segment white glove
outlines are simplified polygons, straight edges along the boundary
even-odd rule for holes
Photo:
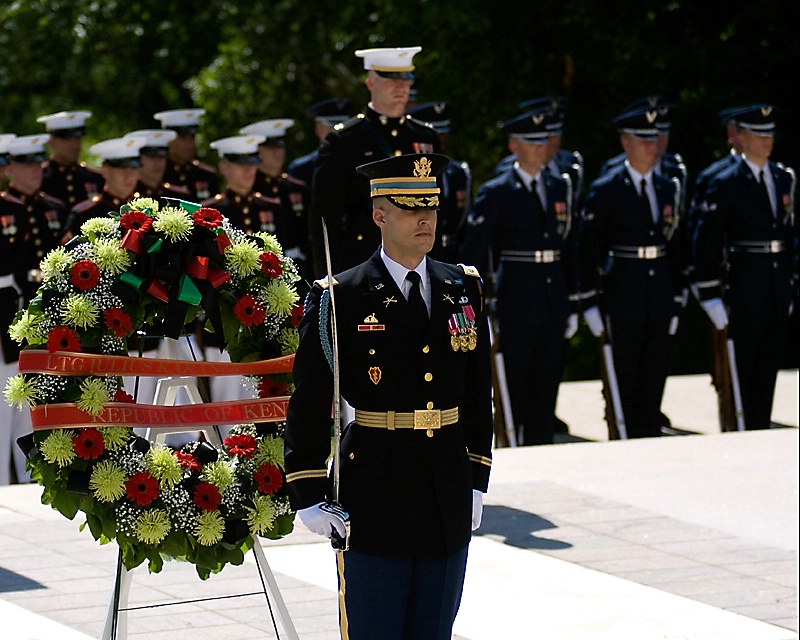
[[[573,313],[568,316],[566,328],[564,335],[564,338],[568,340],[572,338],[576,333],[578,329],[578,317],[577,313]]]
[[[677,315],[672,317],[669,327],[669,335],[673,337],[676,333],[678,328],[679,321],[679,317]]]
[[[604,325],[597,305],[585,310],[583,314],[586,323],[593,336],[600,337],[604,332]]]
[[[728,324],[728,318],[726,310],[721,298],[714,298],[701,302],[701,305],[718,331],[719,330],[723,330]]]
[[[482,494],[479,490],[473,489],[472,492],[472,529],[473,531],[479,528],[482,520],[483,504]]]
[[[321,502],[316,505],[299,510],[297,513],[304,525],[312,532],[330,539],[332,530],[334,527],[341,537],[345,537],[346,533],[345,527],[343,522],[332,514],[323,511],[320,507],[323,503]]]

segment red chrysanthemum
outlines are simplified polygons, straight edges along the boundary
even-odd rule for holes
[[[203,207],[192,213],[192,219],[195,225],[213,229],[222,226],[223,218],[220,212],[216,209],[208,207]]]
[[[66,351],[77,352],[81,351],[81,344],[78,334],[70,328],[65,326],[58,326],[49,331],[47,343],[48,351],[52,352],[59,351]]]
[[[73,448],[76,454],[81,458],[87,460],[96,459],[105,451],[105,444],[101,433],[96,428],[82,428],[77,435],[72,438]]]
[[[257,484],[258,489],[262,494],[270,495],[279,490],[283,483],[283,478],[281,472],[276,466],[267,463],[260,466],[258,470],[254,473],[253,477]]]
[[[118,402],[130,403],[134,403],[135,401],[134,397],[130,394],[126,392],[123,388],[120,388],[115,391],[115,393],[113,397],[113,401]]]
[[[121,309],[117,308],[109,308],[104,313],[104,320],[107,327],[113,331],[116,337],[124,337],[130,334],[132,330],[132,321],[130,316]]]
[[[286,384],[274,381],[267,376],[264,376],[259,383],[257,389],[258,393],[258,397],[263,398],[280,396],[284,395],[288,388]]]
[[[295,305],[292,310],[290,319],[293,326],[298,327],[302,319],[304,312],[304,305]]]
[[[244,325],[249,327],[254,325],[258,325],[262,323],[265,317],[266,313],[263,307],[249,294],[244,294],[233,307],[233,311],[236,316]]]
[[[126,494],[129,499],[141,506],[147,506],[159,497],[158,480],[147,471],[142,471],[131,476],[126,482]]]
[[[274,278],[280,276],[283,270],[280,264],[278,256],[272,252],[262,252],[260,256],[262,271],[269,276]]]
[[[147,232],[152,226],[152,218],[144,212],[138,211],[130,211],[121,215],[120,220],[120,226],[126,229],[133,229],[143,232]]]
[[[258,445],[256,439],[249,435],[245,434],[237,434],[225,438],[223,446],[227,447],[230,455],[237,455],[246,458],[251,458],[256,452]]]
[[[210,512],[216,510],[221,500],[221,495],[217,487],[209,483],[200,482],[195,488],[193,500],[197,507],[204,511]]]
[[[174,451],[173,453],[179,461],[182,468],[188,469],[190,471],[198,471],[202,468],[201,464],[193,454],[187,453],[183,453],[179,451]]]
[[[100,280],[100,271],[95,263],[90,260],[79,260],[70,269],[71,283],[77,288],[84,291],[94,288]]]

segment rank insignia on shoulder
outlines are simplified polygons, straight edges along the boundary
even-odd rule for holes
[[[467,265],[459,262],[459,265],[463,270],[465,274],[475,277],[481,277],[477,268],[471,265]]]
[[[327,276],[325,277],[314,281],[314,284],[319,286],[324,289],[327,289],[329,286],[329,281]],[[333,279],[333,283],[334,285],[338,284],[338,282],[334,277]]]

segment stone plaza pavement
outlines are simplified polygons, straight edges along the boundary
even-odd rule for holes
[[[497,449],[482,525],[473,538],[462,606],[454,628],[456,640],[787,640],[798,639],[798,371],[780,372],[772,429],[764,432],[718,433],[715,400],[708,376],[670,377],[663,406],[678,436],[609,443],[603,423],[599,382],[592,381],[562,384],[557,412],[570,426],[570,435],[554,446]],[[35,485],[0,487],[0,640],[84,640],[101,636],[113,585],[117,554],[116,545],[97,546],[90,534],[40,503],[41,488]],[[253,560],[240,567],[229,567],[203,583],[188,565],[168,562],[161,573],[149,575],[144,567],[133,572],[127,627],[116,636],[133,640],[240,640],[293,637],[280,624],[274,629]],[[329,545],[299,526],[281,542],[263,541],[264,551],[299,640],[338,639],[335,559]]]

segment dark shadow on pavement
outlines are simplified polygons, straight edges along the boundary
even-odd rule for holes
[[[46,588],[44,585],[12,571],[0,567],[0,593],[4,593],[18,591],[26,591]]]
[[[536,532],[544,530],[558,528],[554,523],[535,514],[506,506],[498,505],[485,505],[481,526],[472,534],[478,536],[500,536],[506,544],[519,548],[528,549],[556,550],[570,548],[572,545],[563,541],[537,537]]]

